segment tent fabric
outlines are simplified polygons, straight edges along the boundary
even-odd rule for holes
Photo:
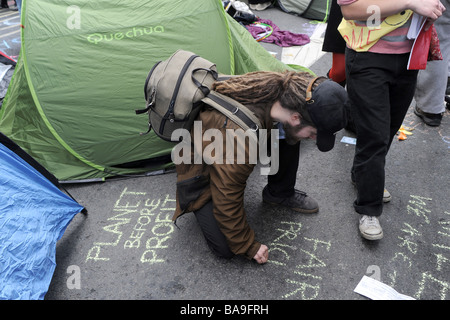
[[[14,71],[14,66],[10,65],[7,65],[0,62],[0,107],[1,109],[3,99],[5,96]]]
[[[277,0],[277,3],[283,11],[300,15],[300,16],[305,18],[314,20],[327,21],[329,13],[331,6],[331,0]]]
[[[0,276],[0,300],[40,300],[44,299],[52,278],[56,264],[55,260],[56,244],[75,215],[84,210],[82,206],[63,192],[54,184],[55,178],[51,178],[51,174],[38,164],[19,147],[0,132]],[[46,176],[50,177],[53,181],[49,180]],[[36,165],[35,169],[32,164]]]
[[[8,87],[12,77],[16,63],[14,60],[1,51],[0,52],[0,109],[1,107],[3,102],[3,98],[5,97],[7,90]]]
[[[22,8],[21,23],[24,27],[21,31],[22,42],[20,55],[0,113],[0,130],[19,145],[62,182],[101,180],[114,176],[138,174],[170,167],[170,152],[174,144],[160,139],[152,132],[146,135],[139,134],[147,131],[147,115],[136,115],[134,111],[144,106],[144,82],[151,67],[157,62],[167,58],[178,49],[188,50],[215,62],[220,72],[226,74],[238,74],[259,70],[283,71],[290,68],[268,53],[249,33],[224,11],[220,0],[197,0],[132,0],[128,1],[112,0],[83,1],[79,0],[70,1],[70,5],[61,0],[27,0]]]
[[[0,51],[0,63],[7,65],[11,65],[15,66],[16,64],[15,60],[10,57],[4,53],[5,52]]]

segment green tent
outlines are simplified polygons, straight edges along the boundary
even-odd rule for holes
[[[290,13],[298,14],[300,16],[308,19],[324,21],[328,21],[328,16],[331,6],[331,0],[277,0],[277,3],[283,11]]]
[[[275,59],[258,43],[253,39],[248,31],[236,22],[224,11],[220,0],[25,0],[22,9],[22,43],[20,56],[0,113],[0,130],[39,162],[62,182],[103,180],[108,177],[151,172],[163,169],[170,165],[170,151],[174,144],[160,140],[154,133],[139,135],[147,130],[147,115],[136,115],[134,110],[144,108],[144,82],[151,67],[157,62],[167,58],[178,49],[189,50],[216,63],[220,72],[226,74],[240,74],[256,70],[284,70],[288,67]]]

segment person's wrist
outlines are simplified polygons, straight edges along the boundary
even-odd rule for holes
[[[405,8],[404,8],[405,10],[409,9],[415,12],[417,9],[415,4],[417,3],[413,0],[404,0],[405,2]]]

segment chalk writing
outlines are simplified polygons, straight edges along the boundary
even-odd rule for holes
[[[408,251],[414,254],[418,253],[417,252],[417,243],[413,240],[415,236],[421,236],[421,234],[407,223],[403,224],[408,228],[402,229],[400,230],[408,235],[404,236],[400,236],[398,237],[401,241],[402,242],[398,245],[401,247],[405,247],[409,250]]]
[[[425,294],[429,295],[437,292],[440,299],[446,299],[450,285],[448,281],[448,272],[450,265],[450,212],[443,212],[447,217],[441,217],[436,214],[431,215],[432,211],[428,206],[432,203],[432,199],[415,195],[411,195],[407,205],[407,213],[419,218],[419,222],[403,222],[400,229],[401,233],[398,237],[397,245],[401,250],[401,252],[396,252],[390,262],[395,262],[397,268],[400,266],[402,270],[408,270],[403,274],[408,277],[407,282],[417,281],[417,289],[413,297],[417,299],[423,298]],[[414,260],[420,251],[423,255],[429,256],[435,259],[435,265],[430,264],[436,268],[429,270],[419,270],[419,276],[411,278],[410,274],[416,270],[412,269],[415,267]],[[423,237],[423,230],[424,226],[428,226],[428,228],[437,227],[436,236],[433,237],[433,243],[427,244]],[[398,280],[401,275],[395,270],[387,275],[391,280],[391,286],[400,285]]]
[[[444,144],[445,142],[450,150],[450,136],[442,136],[442,139],[444,142]]]
[[[436,263],[437,265],[436,270],[438,271],[442,271],[443,267],[443,265],[448,264],[450,261],[450,259],[446,257],[442,254],[438,253],[437,255],[435,252],[436,259]],[[450,249],[449,247],[448,249]]]
[[[21,41],[20,37],[15,37],[17,38],[9,39],[10,40],[2,39],[2,41],[0,43],[0,50],[6,53],[15,47],[14,44],[19,45],[20,45]],[[17,32],[19,35],[19,30]],[[10,54],[9,56],[11,56]]]
[[[322,276],[316,274],[317,270],[321,270],[321,268],[326,268],[326,264],[319,254],[322,250],[329,251],[331,246],[330,242],[312,238],[304,237],[299,237],[302,226],[301,223],[291,222],[281,222],[282,227],[275,229],[281,234],[269,244],[269,250],[270,256],[269,263],[278,267],[289,268],[286,272],[288,278],[284,280],[289,284],[290,291],[282,296],[282,298],[288,298],[296,296],[304,300],[309,300],[316,299],[319,294],[321,286]],[[293,244],[294,240],[301,243],[302,247],[298,250],[302,253],[302,263],[297,265],[292,269],[290,265],[290,254],[297,250],[297,246]]]
[[[429,209],[426,209],[426,204],[424,200],[430,201],[433,199],[417,196],[411,195],[412,200],[409,200],[409,203],[407,207],[407,213],[410,214],[414,214],[418,216],[418,217],[422,217],[427,224],[431,223],[430,222],[428,216],[427,218],[427,214],[431,212]]]
[[[317,239],[312,239],[305,237],[303,239],[309,242],[305,246],[309,250],[301,249],[307,259],[307,263],[297,265],[293,271],[294,275],[299,276],[299,280],[287,279],[286,282],[295,285],[295,289],[284,295],[283,298],[287,298],[299,294],[303,300],[312,300],[317,298],[319,294],[322,277],[314,274],[317,268],[326,268],[326,264],[323,260],[319,258],[319,254],[315,251],[324,250],[329,251],[331,246],[331,242],[327,242]],[[309,247],[312,243],[312,248]]]
[[[5,14],[0,16],[0,18],[6,18],[1,20],[0,21],[0,33],[1,35],[0,50],[11,56],[7,51],[12,47],[14,43],[19,44],[21,43],[20,34],[20,17],[18,13],[11,13]],[[15,38],[10,38],[14,35]]]
[[[121,247],[125,250],[135,250],[140,256],[140,262],[149,264],[160,263],[166,261],[160,257],[161,250],[168,247],[168,242],[174,229],[171,216],[175,208],[174,207],[175,200],[166,195],[163,199],[154,199],[148,198],[146,192],[140,192],[130,191],[126,187],[120,195],[116,202],[112,211],[112,216],[107,219],[107,225],[103,227],[102,241],[96,241],[87,253],[86,262],[110,261],[111,257],[107,255],[107,249],[113,247]]]
[[[450,283],[438,279],[429,272],[426,272],[422,273],[422,278],[419,283],[419,289],[415,295],[415,298],[420,299],[426,285],[427,284],[431,282],[433,284],[437,284],[439,288],[439,295],[441,300],[445,300],[448,290],[450,287]]]
[[[296,250],[296,247],[285,243],[286,240],[293,240],[297,238],[298,233],[302,226],[300,223],[288,222],[280,222],[288,228],[284,229],[279,228],[275,229],[282,234],[272,242],[269,246],[269,253],[271,253],[271,257],[269,262],[275,264],[285,266],[287,261],[290,259],[290,255],[288,253],[289,250]],[[272,252],[276,256],[272,259]],[[281,252],[282,256],[276,255]]]

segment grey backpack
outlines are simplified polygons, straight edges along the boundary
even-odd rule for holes
[[[205,103],[215,108],[240,125],[244,131],[250,129],[257,132],[260,127],[260,122],[253,113],[246,107],[234,100],[211,90],[211,86],[219,77],[215,64],[189,51],[179,50],[166,60],[157,63],[152,67],[145,82],[144,91],[146,103],[146,109],[136,110],[137,114],[148,112],[149,116],[149,132],[152,128],[161,139],[172,141],[171,137],[174,130],[181,128],[190,130],[203,104]]]

